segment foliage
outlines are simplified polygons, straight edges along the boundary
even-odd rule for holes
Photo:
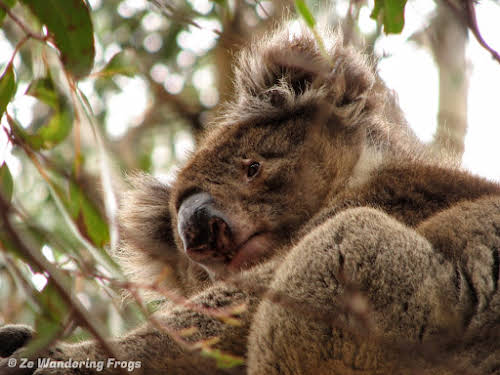
[[[372,18],[377,19],[382,19],[384,27],[384,31],[387,33],[400,33],[404,26],[404,11],[406,3],[406,0],[376,0],[374,8],[372,12]]]
[[[121,287],[135,289],[124,281],[119,268],[110,257],[109,250],[117,244],[116,201],[112,180],[121,180],[119,169],[127,170],[140,169],[161,176],[169,175],[176,162],[183,157],[180,146],[192,143],[208,116],[207,111],[218,104],[219,99],[230,96],[230,67],[233,54],[249,37],[287,12],[280,2],[195,0],[174,2],[160,1],[96,0],[88,2],[83,0],[0,0],[0,35],[11,47],[11,55],[0,69],[0,117],[2,124],[0,139],[0,155],[9,153],[8,163],[0,160],[0,295],[10,302],[0,308],[0,323],[21,322],[32,324],[40,334],[33,347],[43,347],[64,335],[74,339],[91,335],[105,337],[110,332],[117,335],[148,316],[149,309],[134,291],[135,302],[119,308]],[[405,0],[376,0],[371,15],[382,23],[386,33],[399,33],[403,29]],[[317,9],[317,2],[294,1],[296,11],[306,24],[314,30],[316,22],[311,9]],[[217,359],[221,366],[230,367],[240,363],[239,359],[212,349],[209,343],[202,343],[203,353]],[[124,87],[137,87],[135,101],[122,104],[117,111],[114,104],[117,98],[124,98]],[[75,316],[83,329],[75,329],[73,322]],[[366,7],[363,2],[352,2],[358,7]]]

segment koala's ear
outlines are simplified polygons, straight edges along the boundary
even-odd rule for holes
[[[8,357],[14,353],[18,349],[26,345],[33,336],[34,332],[29,326],[21,325],[7,325],[0,328],[0,357]]]
[[[170,196],[170,189],[168,185],[162,183],[153,177],[146,174],[140,173],[128,177],[128,181],[132,188],[122,194],[120,201],[119,213],[120,235],[122,242],[141,251],[150,252],[154,252],[154,254],[149,254],[166,260],[177,255],[175,242],[172,230],[172,226],[169,208]]]
[[[240,54],[235,71],[236,92],[239,96],[237,103],[248,108],[279,108],[285,110],[291,110],[295,108],[325,102],[340,109],[349,109],[349,113],[360,111],[376,82],[374,69],[364,56],[353,49],[344,46],[341,31],[326,33],[320,36],[324,48],[318,47],[318,41],[307,27],[294,27],[292,23],[283,26],[267,38],[261,39]]]

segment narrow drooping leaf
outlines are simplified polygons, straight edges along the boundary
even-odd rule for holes
[[[241,357],[226,353],[218,349],[214,349],[210,347],[202,348],[201,354],[206,357],[215,359],[217,367],[223,369],[228,369],[243,365],[245,362],[243,358]]]
[[[41,292],[35,295],[36,302],[41,309],[42,314],[37,316],[35,322],[35,329],[37,333],[36,337],[32,340],[26,348],[26,353],[34,353],[49,346],[55,338],[59,336],[64,327],[64,323],[67,318],[69,311],[68,303],[62,298],[60,293],[50,280]],[[65,279],[69,285],[69,280]]]
[[[76,78],[81,78],[87,75],[91,71],[94,61],[95,53],[93,29],[89,10],[84,0],[20,0],[31,9],[33,13],[48,30],[53,36],[54,41],[61,54],[61,60],[68,71]]]
[[[71,195],[71,192],[66,193],[67,190],[54,178],[49,178],[45,180],[47,181],[50,193],[69,228],[75,237],[89,252],[100,264],[104,265],[111,274],[120,279],[122,275],[116,263],[105,249],[94,246],[91,242],[85,230],[82,232],[85,227],[82,228],[81,222],[77,220],[81,210],[79,201],[73,202]],[[57,174],[57,172],[52,170],[53,173]]]
[[[312,28],[314,27],[316,22],[312,14],[304,0],[295,0],[295,6],[297,10],[297,11],[301,16],[309,27]]]
[[[109,242],[109,232],[106,220],[101,215],[99,211],[81,188],[73,182],[70,182],[70,192],[68,204],[70,207],[69,211],[70,211],[80,230],[88,238],[98,247],[102,247]]]
[[[9,8],[9,9],[12,8],[16,1],[17,0],[3,0],[3,4]],[[6,15],[6,11],[1,7],[0,8],[0,26],[1,26]]]
[[[384,26],[384,32],[388,34],[393,33],[401,33],[404,26],[404,13],[405,7],[407,0],[375,0],[375,4],[371,16],[372,19],[381,20]]]
[[[0,119],[5,111],[7,106],[10,101],[14,96],[16,90],[16,86],[15,75],[12,64],[9,64],[0,78]]]
[[[2,194],[3,198],[10,202],[12,197],[13,189],[13,179],[9,169],[6,163],[4,162],[0,167],[0,193]]]
[[[38,301],[41,306],[45,307],[44,311],[49,315],[46,317],[55,322],[60,322],[64,320],[69,311],[68,307],[67,302],[61,299],[60,292],[54,287],[53,283],[49,281],[40,294],[36,296]],[[65,278],[65,281],[70,284],[69,279]],[[70,287],[70,285],[66,286]]]
[[[104,143],[99,127],[96,122],[92,110],[91,106],[87,98],[81,90],[78,90],[78,95],[86,116],[92,129],[96,143],[99,156],[100,172],[101,183],[102,183],[104,207],[109,230],[109,237],[111,248],[116,248],[118,245],[119,238],[116,207],[117,207],[117,198],[113,186],[111,168],[109,158],[105,148]]]
[[[137,60],[132,50],[124,50],[114,55],[111,59],[106,65],[98,74],[100,76],[110,76],[119,74],[131,77],[138,73],[139,70],[137,64]]]
[[[36,330],[37,334],[29,343],[25,348],[23,348],[25,355],[29,356],[34,353],[40,352],[40,350],[44,349],[50,346],[53,342],[56,339],[60,336],[61,332],[64,328],[63,321],[59,321],[59,322],[49,319],[43,315],[38,315],[35,321],[35,325],[34,329]]]

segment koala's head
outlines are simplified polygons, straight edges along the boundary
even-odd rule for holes
[[[272,34],[268,39],[260,40],[240,55],[235,77],[235,100],[227,105],[223,114],[208,130],[196,151],[179,173],[173,188],[171,210],[178,245],[191,260],[201,265],[216,279],[259,263],[271,256],[292,241],[297,231],[335,195],[345,187],[360,156],[368,131],[372,133],[383,112],[382,97],[372,68],[361,55],[343,45],[338,35],[326,39],[328,56],[322,55],[312,34],[304,29],[294,35],[287,28]]]

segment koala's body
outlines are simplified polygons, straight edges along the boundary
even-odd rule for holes
[[[206,133],[199,146],[170,187],[143,175],[134,178],[134,188],[126,195],[120,212],[123,243],[119,256],[133,281],[156,280],[168,264],[167,286],[190,298],[188,307],[167,304],[156,313],[156,324],[147,324],[113,342],[121,358],[143,363],[136,374],[401,374],[405,373],[446,374],[459,373],[500,374],[500,294],[499,290],[500,244],[500,186],[433,159],[409,130],[392,96],[363,55],[343,45],[340,35],[324,36],[329,56],[321,54],[312,35],[306,30],[292,34],[285,26],[241,53],[236,69],[236,98]],[[196,331],[183,339],[193,343],[216,337],[220,340],[213,348],[245,358],[245,365],[224,369],[217,366],[214,360],[184,346],[169,333],[196,326]],[[99,359],[107,356],[97,343],[91,341],[76,345],[58,344],[46,354],[56,359]],[[247,308],[240,314],[241,325],[226,324],[219,315],[206,313],[192,306],[217,309],[244,304]],[[69,374],[69,370],[38,370],[36,374]]]

